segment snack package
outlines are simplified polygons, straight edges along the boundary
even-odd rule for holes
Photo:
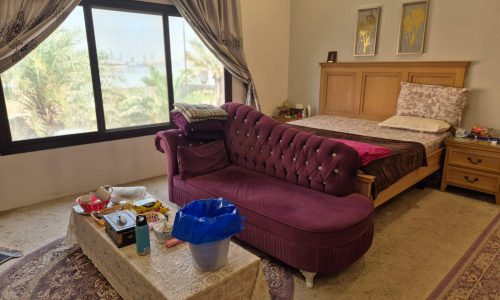
[[[164,206],[162,202],[150,196],[147,196],[146,198],[139,200],[134,201],[126,205],[126,209],[132,209],[138,213],[139,214],[150,211],[156,211],[162,214],[162,215],[166,214],[169,210],[168,208]]]

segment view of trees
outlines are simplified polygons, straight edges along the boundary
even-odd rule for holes
[[[14,140],[30,138],[51,136],[61,134],[96,130],[96,121],[90,70],[87,51],[79,50],[76,46],[84,33],[77,29],[63,29],[55,32],[49,39],[16,65],[2,75],[2,80],[5,98],[7,103],[12,136]]]
[[[62,26],[19,63],[1,75],[8,112],[10,128],[13,140],[19,140],[85,132],[97,131],[95,108],[88,53],[86,46],[85,31],[81,28],[66,28]],[[145,65],[146,71],[140,77],[140,83],[130,87],[125,84],[124,69],[130,66],[114,66],[109,56],[105,53],[99,52],[99,69],[107,128],[116,128],[165,122],[168,117],[168,99],[166,72],[156,64]],[[173,70],[174,98],[176,102],[203,103],[217,104],[223,102],[224,95],[223,80],[223,67],[219,62],[198,39],[188,39],[185,56],[186,69]]]
[[[220,62],[205,46],[199,39],[193,39],[188,41],[193,51],[186,51],[186,59],[189,67],[184,69],[179,73],[174,75],[174,98],[176,102],[195,103],[206,103],[216,105],[224,104],[224,68]],[[210,75],[215,86],[206,86]]]

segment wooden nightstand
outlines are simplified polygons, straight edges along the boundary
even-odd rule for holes
[[[447,185],[452,185],[462,187],[495,195],[496,199],[496,204],[500,204],[500,144],[494,145],[486,141],[477,140],[466,138],[451,137],[445,140],[446,148],[446,155],[443,178],[441,185],[441,191],[445,191]]]
[[[288,118],[277,116],[272,116],[273,119],[284,123],[293,121],[303,119],[301,118]]]

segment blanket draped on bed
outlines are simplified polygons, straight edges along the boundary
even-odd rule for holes
[[[387,148],[391,150],[393,154],[389,156],[375,160],[360,168],[365,173],[376,177],[371,191],[375,199],[380,192],[394,183],[404,176],[420,167],[427,166],[427,158],[424,145],[416,142],[410,142],[387,139],[365,136],[333,131],[288,124],[289,126],[321,136],[356,141],[375,145]]]

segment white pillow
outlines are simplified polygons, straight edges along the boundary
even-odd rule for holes
[[[426,118],[410,116],[393,116],[378,124],[379,126],[386,127],[411,130],[424,132],[439,133],[447,131],[451,126],[451,125],[444,121],[435,119]]]

